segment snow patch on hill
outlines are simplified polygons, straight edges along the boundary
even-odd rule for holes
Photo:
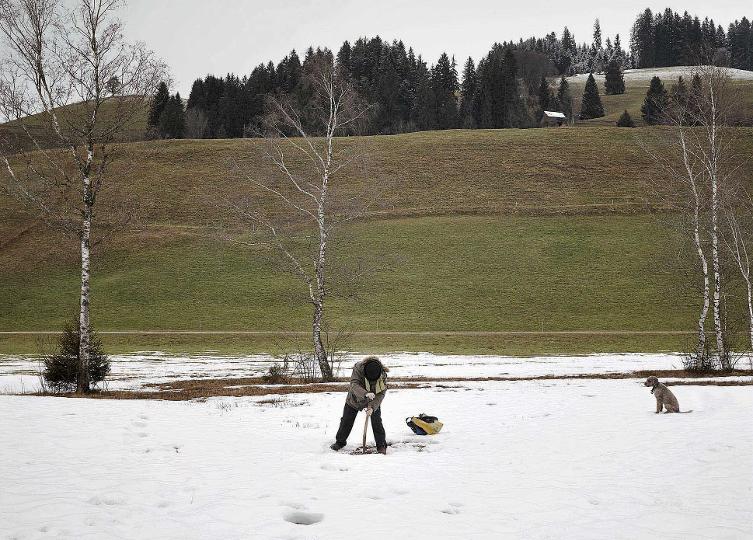
[[[675,67],[633,69],[624,71],[624,78],[626,82],[645,82],[646,86],[654,76],[659,76],[662,80],[671,81],[675,81],[681,76],[686,79],[691,77],[696,70],[696,66],[673,66]],[[724,68],[729,77],[734,80],[749,80],[753,81],[753,71],[744,70],[733,68]],[[589,74],[580,74],[568,77],[568,81],[576,83],[585,84]],[[594,74],[595,79],[600,83],[605,78],[603,74]]]

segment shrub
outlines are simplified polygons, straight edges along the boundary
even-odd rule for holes
[[[625,110],[618,120],[616,125],[619,127],[627,127],[631,128],[635,127],[635,124],[627,110]]]
[[[284,364],[276,363],[269,367],[268,373],[262,376],[263,382],[267,384],[287,384],[290,380],[288,372],[287,361]]]
[[[44,357],[43,361],[44,365],[43,376],[45,384],[49,390],[57,393],[75,390],[79,371],[79,349],[80,341],[77,321],[65,324],[59,343],[57,352]],[[89,377],[91,386],[95,387],[104,380],[110,371],[110,360],[103,352],[101,341],[92,329],[90,344]]]

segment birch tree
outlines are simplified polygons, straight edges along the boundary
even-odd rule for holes
[[[726,213],[728,234],[725,238],[728,249],[737,266],[746,288],[747,311],[749,340],[750,351],[753,351],[753,291],[751,275],[751,263],[749,251],[753,241],[751,237],[752,226],[751,221],[751,205],[747,203],[742,212],[738,212],[733,208],[728,209]]]
[[[719,366],[726,369],[730,367],[730,360],[725,341],[722,299],[722,260],[720,249],[724,194],[729,187],[733,156],[730,151],[729,119],[736,104],[726,74],[721,68],[705,67],[696,70],[703,85],[681,102],[675,99],[665,112],[662,123],[669,126],[671,144],[668,149],[663,145],[640,144],[668,174],[664,177],[670,181],[668,186],[658,186],[657,193],[662,192],[669,207],[685,216],[683,234],[692,240],[693,258],[697,259],[702,285],[702,299],[700,312],[696,323],[698,335],[694,362],[700,367],[710,367],[714,364],[709,356],[708,338],[705,326],[710,311],[714,323],[715,350]],[[653,135],[659,139],[666,138],[667,128],[659,128]]]
[[[77,393],[89,392],[91,254],[96,201],[114,155],[113,143],[144,109],[146,100],[158,83],[166,77],[166,68],[143,43],[130,44],[125,41],[116,12],[125,4],[120,0],[77,0],[70,10],[59,0],[0,0],[0,31],[8,51],[3,60],[0,101],[6,115],[14,120],[31,143],[32,152],[13,155],[6,149],[2,157],[7,174],[7,190],[36,210],[48,221],[78,235],[80,248],[79,332],[80,342]],[[78,201],[73,210],[62,201],[66,190],[77,192]]]
[[[366,116],[368,106],[362,103],[355,91],[339,73],[330,54],[323,52],[305,70],[305,92],[309,97],[304,104],[289,96],[279,95],[268,100],[265,120],[267,149],[266,157],[276,174],[263,181],[244,173],[247,180],[283,204],[283,213],[273,216],[251,205],[234,204],[235,208],[267,232],[273,244],[290,269],[305,284],[307,300],[312,306],[311,337],[315,359],[323,379],[330,380],[334,377],[332,360],[328,355],[323,338],[327,300],[331,289],[330,241],[336,227],[364,211],[368,206],[364,197],[337,197],[333,185],[338,183],[346,169],[355,167],[365,157],[351,143],[345,144],[342,136],[355,133]],[[284,232],[292,222],[302,219],[307,230],[313,229],[313,245],[302,251],[292,237]]]
[[[723,197],[730,184],[730,175],[734,169],[732,162],[734,158],[730,146],[731,140],[729,123],[737,104],[737,100],[730,84],[729,77],[723,68],[709,66],[697,69],[702,84],[700,90],[691,95],[684,112],[688,122],[694,128],[686,130],[688,152],[700,163],[709,193],[709,209],[712,271],[713,279],[712,311],[716,341],[716,349],[721,369],[731,369],[730,351],[726,348],[722,310],[722,288],[721,235],[723,203]]]

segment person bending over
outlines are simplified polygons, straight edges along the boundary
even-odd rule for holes
[[[381,405],[386,393],[387,369],[378,358],[371,356],[355,364],[352,373],[347,397],[335,442],[330,447],[337,452],[345,446],[359,410],[364,410],[371,418],[372,427],[378,453],[386,454],[386,438],[381,416]]]

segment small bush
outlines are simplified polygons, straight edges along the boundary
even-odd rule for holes
[[[286,365],[276,363],[269,367],[268,373],[262,376],[263,382],[267,384],[287,384],[290,380],[288,373],[288,369]]]
[[[78,320],[65,325],[63,332],[60,338],[57,352],[43,358],[44,365],[43,372],[44,383],[49,390],[56,393],[74,391],[76,387],[79,370],[79,349],[80,343],[78,327]],[[110,365],[109,358],[103,353],[101,341],[92,329],[90,344],[89,377],[91,386],[95,387],[104,380],[110,371]]]
[[[708,348],[701,355],[697,352],[687,353],[683,356],[682,360],[683,366],[686,371],[704,373],[710,372],[715,370],[717,366],[716,358]]]
[[[625,110],[618,120],[616,125],[619,127],[628,127],[632,128],[635,127],[634,121],[632,119],[627,110]]]

